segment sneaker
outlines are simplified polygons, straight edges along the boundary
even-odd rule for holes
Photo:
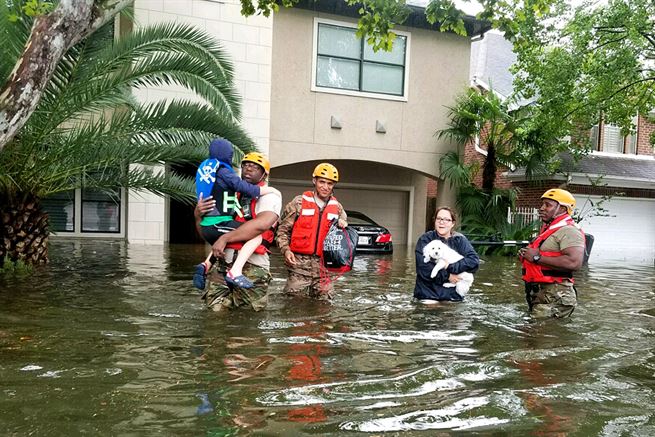
[[[194,267],[193,283],[194,287],[200,290],[204,290],[206,285],[206,272],[204,263],[200,263]]]
[[[244,276],[245,275],[240,275],[236,277],[232,277],[232,275],[228,273],[225,277],[225,280],[228,285],[245,289],[254,288],[254,283]]]

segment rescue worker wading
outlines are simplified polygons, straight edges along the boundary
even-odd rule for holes
[[[300,295],[322,299],[331,299],[333,292],[332,285],[328,282],[321,284],[321,258],[324,239],[333,220],[338,219],[340,228],[347,227],[347,216],[342,206],[332,194],[335,185],[339,180],[338,170],[328,162],[317,165],[312,174],[313,178],[314,191],[308,191],[296,197],[285,206],[276,235],[276,242],[285,260],[288,270],[288,278],[284,291],[289,294]]]
[[[528,305],[530,310],[535,317],[552,317],[561,318],[570,316],[577,304],[577,293],[574,287],[572,273],[580,269],[583,263],[585,242],[584,234],[576,225],[571,217],[576,200],[568,191],[560,189],[550,189],[541,196],[542,203],[539,209],[539,217],[544,223],[538,236],[525,248],[519,249],[519,256],[523,266],[523,277]]]
[[[240,307],[250,307],[256,311],[260,311],[266,307],[268,299],[268,288],[271,280],[270,269],[270,262],[267,248],[272,240],[273,233],[272,229],[279,218],[282,204],[279,190],[273,190],[269,194],[263,195],[256,200],[241,198],[243,210],[243,223],[235,229],[221,235],[212,246],[213,255],[219,259],[209,277],[209,284],[203,297],[207,307],[217,312]],[[252,281],[254,286],[250,288],[244,288],[238,285],[225,283],[224,275],[235,257],[235,251],[239,250],[244,242],[258,235],[262,235],[262,242],[248,258],[243,271]],[[241,164],[241,178],[252,184],[265,185],[270,171],[270,163],[265,156],[257,152],[252,152],[245,156]],[[212,210],[216,202],[210,198],[199,200],[195,210],[196,221],[198,226],[203,215]]]

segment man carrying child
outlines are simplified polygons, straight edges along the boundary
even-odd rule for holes
[[[255,199],[242,197],[239,202],[243,208],[243,220],[239,227],[221,235],[212,246],[213,255],[218,259],[217,267],[209,277],[210,282],[203,297],[207,306],[215,311],[220,311],[248,305],[256,311],[264,309],[267,304],[268,287],[271,280],[270,269],[270,262],[267,247],[273,240],[273,228],[280,216],[282,199],[279,191],[268,187],[269,192]],[[247,276],[252,284],[249,289],[223,280],[215,271],[225,272],[235,258],[235,254],[241,244],[259,236],[263,239],[247,260],[243,268],[243,274]],[[241,178],[248,183],[266,187],[266,179],[270,171],[270,162],[262,154],[254,152],[246,155],[241,164]],[[199,199],[194,212],[197,227],[200,227],[201,219],[215,207],[216,202],[213,198]]]

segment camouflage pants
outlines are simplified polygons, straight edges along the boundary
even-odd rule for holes
[[[305,255],[295,254],[297,264],[292,268],[288,268],[288,278],[284,290],[284,292],[290,295],[299,295],[324,300],[330,300],[333,296],[333,289],[332,284],[327,275],[321,275],[321,258],[315,255]]]
[[[526,298],[532,315],[536,318],[546,318],[550,317],[561,318],[569,317],[574,310],[577,304],[577,299],[576,292],[572,284],[564,282],[565,283],[546,284],[526,283]]]
[[[208,276],[208,283],[205,294],[202,297],[207,307],[217,312],[245,306],[249,306],[256,311],[261,311],[266,307],[268,300],[268,287],[272,278],[268,269],[248,263],[244,265],[243,274],[246,276],[254,283],[254,287],[247,289],[229,286],[225,283],[224,274],[229,269],[223,260],[219,260],[212,269]]]

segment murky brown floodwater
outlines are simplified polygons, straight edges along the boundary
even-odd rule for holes
[[[533,323],[527,316],[518,268],[514,259],[490,258],[482,266],[466,302],[429,308],[412,302],[414,256],[399,246],[393,256],[360,256],[354,271],[337,282],[338,298],[331,304],[290,299],[280,294],[285,279],[280,256],[275,256],[271,302],[267,312],[237,311],[224,318],[204,309],[191,285],[191,266],[203,257],[203,246],[150,247],[108,242],[55,242],[51,247],[52,264],[30,277],[0,278],[0,429],[3,435],[174,435],[178,436],[275,435],[413,435],[429,436],[448,434],[515,435],[655,436],[655,267],[596,261],[579,275],[580,305],[570,320]]]

